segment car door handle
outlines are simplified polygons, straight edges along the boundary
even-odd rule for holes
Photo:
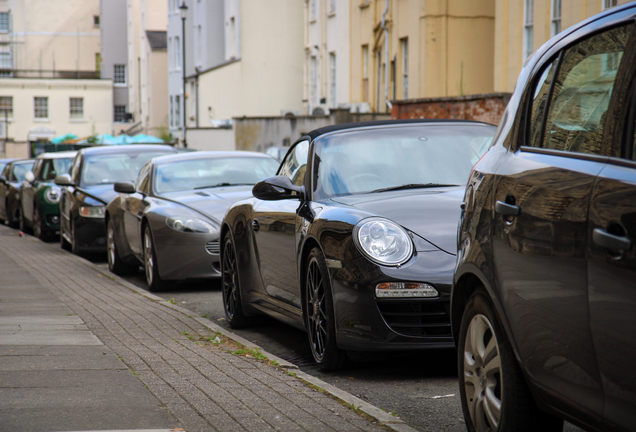
[[[495,211],[500,214],[507,216],[518,216],[520,213],[520,207],[516,205],[506,203],[502,201],[496,201],[495,207]]]
[[[629,250],[631,247],[631,241],[629,238],[612,234],[603,229],[599,228],[595,228],[593,231],[593,240],[594,244],[607,249],[616,250]]]
[[[260,228],[260,224],[257,220],[253,220],[252,223],[252,228],[255,233],[259,232]]]

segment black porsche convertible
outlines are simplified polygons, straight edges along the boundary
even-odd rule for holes
[[[471,168],[487,150],[496,128],[484,123],[461,121],[394,120],[330,126],[315,130],[300,138],[288,151],[275,176],[257,183],[253,189],[254,197],[234,204],[227,212],[221,228],[221,254],[224,309],[230,326],[237,328],[249,325],[254,315],[265,314],[307,331],[314,360],[321,370],[335,370],[348,364],[347,351],[417,350],[453,347],[449,316],[450,291],[456,258],[456,232],[464,190]]]

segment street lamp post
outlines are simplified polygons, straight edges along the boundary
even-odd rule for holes
[[[188,6],[185,4],[185,0],[183,0],[182,4],[183,5],[179,6],[181,19],[182,19],[182,56],[183,90],[183,142],[184,148],[187,148],[186,131],[187,124],[186,101],[186,60],[185,23]]]

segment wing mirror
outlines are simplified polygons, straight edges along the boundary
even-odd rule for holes
[[[264,200],[280,200],[297,198],[300,199],[304,199],[304,194],[305,190],[303,186],[298,186],[292,183],[288,177],[280,175],[278,176],[270,177],[255,184],[252,190],[254,197]]]
[[[136,191],[135,187],[133,183],[129,181],[125,181],[123,182],[117,182],[114,184],[114,188],[115,192],[129,194],[135,193]]]
[[[33,183],[33,182],[35,179],[35,177],[32,171],[29,171],[25,173],[24,180],[29,183]]]
[[[55,181],[54,181],[56,185],[61,186],[72,186],[74,185],[69,174],[62,174],[57,176],[56,175]]]

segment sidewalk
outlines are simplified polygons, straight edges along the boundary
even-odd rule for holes
[[[19,237],[17,231],[0,225],[0,431],[99,431],[126,430],[165,431],[175,429],[189,431],[380,431],[385,430],[414,431],[397,418],[298,370],[293,365],[264,352],[269,361],[254,359],[256,346],[202,318],[135,287],[113,275],[94,268],[90,262],[61,250],[57,243],[47,244],[29,236]],[[251,356],[247,357],[231,353],[240,347]]]

